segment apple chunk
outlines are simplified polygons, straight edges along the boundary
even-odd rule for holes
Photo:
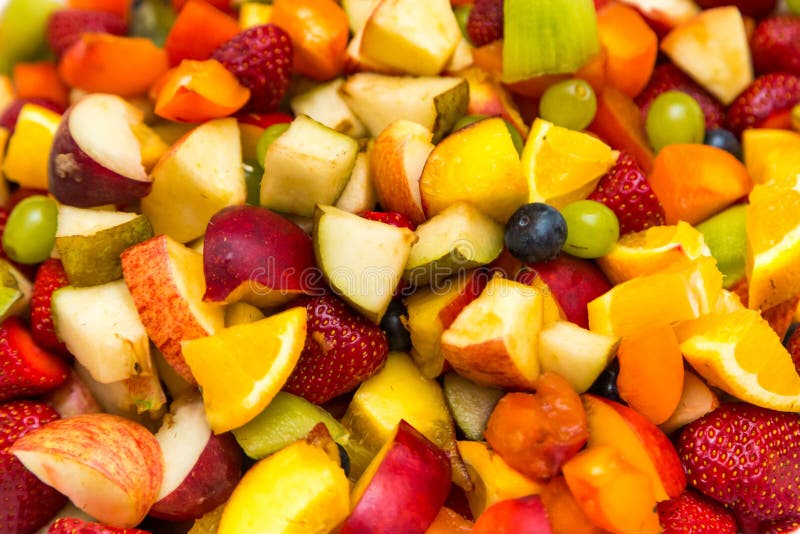
[[[120,528],[133,527],[141,521],[156,500],[163,477],[163,459],[159,443],[145,427],[121,417],[107,414],[86,414],[55,421],[25,435],[14,443],[10,450],[23,464],[41,480],[67,496],[76,506],[101,522]]]
[[[65,113],[55,135],[50,154],[48,171],[50,192],[62,203],[82,207],[97,206],[107,204],[127,204],[145,196],[151,191],[152,181],[142,164],[140,144],[132,130],[133,126],[143,122],[143,113],[120,97],[99,93],[86,96]]]

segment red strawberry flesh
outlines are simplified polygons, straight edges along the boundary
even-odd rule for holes
[[[467,21],[467,33],[470,39],[475,46],[482,46],[490,43],[503,37],[503,24],[504,20],[503,9],[503,0],[475,0]]]
[[[121,36],[127,34],[127,23],[120,17],[110,12],[69,8],[56,10],[49,18],[46,31],[47,41],[51,49],[56,55],[60,55],[79,39],[82,33],[106,33]]]
[[[708,498],[690,489],[688,489],[677,497],[657,504],[658,515],[665,534],[683,534],[687,533],[700,534],[737,534],[737,525],[735,517],[730,511]]]
[[[759,77],[746,89],[735,100],[728,109],[728,123],[730,128],[736,135],[740,135],[746,128],[760,127],[772,117],[789,110],[796,104],[800,102],[800,76],[784,73],[770,73]]]
[[[401,228],[406,228],[413,231],[415,230],[416,226],[407,216],[401,213],[395,212],[363,211],[358,213],[358,215],[364,218],[375,221],[380,222]]]
[[[30,318],[32,335],[35,342],[44,349],[66,353],[68,348],[57,338],[53,322],[51,305],[52,293],[57,289],[70,284],[60,260],[54,259],[47,259],[38,269],[34,283],[31,301],[31,314]]]

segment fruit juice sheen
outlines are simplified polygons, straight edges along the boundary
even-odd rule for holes
[[[790,532],[800,527],[800,373],[800,59],[800,1],[765,0],[515,0],[0,0],[0,503],[0,533],[365,533]]]

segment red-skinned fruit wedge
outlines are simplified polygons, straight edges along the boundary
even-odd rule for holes
[[[0,126],[9,130],[10,134],[14,132],[17,120],[23,106],[28,103],[37,105],[60,114],[64,114],[65,107],[51,100],[42,98],[17,98],[6,107],[0,115]]]
[[[677,497],[657,504],[659,518],[664,534],[682,534],[690,532],[697,534],[736,534],[737,528],[735,517],[730,511],[708,498],[690,489],[688,489]]]
[[[286,113],[278,112],[261,113],[249,112],[236,114],[237,121],[241,124],[253,125],[262,128],[266,128],[274,124],[285,123],[290,123],[294,117]]]
[[[401,213],[395,212],[363,211],[358,213],[359,216],[371,220],[380,222],[401,228],[406,228],[413,231],[416,229],[416,225],[405,215]]]
[[[47,352],[36,345],[30,333],[20,319],[11,316],[0,325],[0,401],[22,397],[38,395],[54,389],[64,383],[69,375],[69,367],[62,359]]]
[[[492,412],[484,435],[489,445],[508,465],[532,479],[547,479],[559,473],[562,465],[579,451],[588,440],[588,425],[585,412],[580,398],[568,382],[557,373],[548,372],[541,375],[534,383],[535,393],[509,393],[502,397]]]
[[[552,534],[553,530],[547,512],[539,495],[531,495],[518,498],[500,501],[487,508],[479,517],[472,530],[472,534]]]
[[[127,34],[127,23],[119,16],[109,12],[68,8],[55,11],[49,18],[46,33],[47,43],[56,56],[60,56],[65,51],[79,38],[81,33],[90,32],[106,33],[121,36]]]
[[[588,130],[594,133],[615,149],[629,152],[645,172],[649,173],[652,168],[654,155],[649,145],[644,128],[644,120],[638,107],[632,99],[608,83],[597,95],[598,105],[593,122],[589,125]]]
[[[368,321],[351,309],[340,299],[332,295],[315,297],[304,297],[292,302],[292,306],[305,306],[307,311],[307,335],[305,345],[295,368],[283,389],[317,404],[321,404],[339,395],[350,391],[376,371],[384,362],[388,353],[388,343],[386,335],[380,327]]]
[[[788,115],[792,107],[800,101],[800,76],[782,73],[770,73],[759,77],[735,99],[728,110],[728,123],[731,130],[737,135],[741,135],[742,131],[747,128],[773,126],[779,126],[782,124],[770,124],[771,121],[777,121],[779,115]]]
[[[169,57],[170,65],[174,66],[179,64],[183,59],[204,60],[209,58],[220,45],[237,35],[241,30],[237,21],[213,6],[204,0],[190,0],[180,12],[172,26],[165,42],[164,47]]]
[[[488,44],[503,37],[503,25],[504,21],[503,10],[503,0],[475,0],[467,22],[467,33],[471,42],[477,47]]]
[[[621,152],[614,166],[600,180],[595,189],[588,198],[604,204],[616,214],[619,222],[621,235],[631,232],[641,231],[653,226],[664,224],[664,213],[663,208],[649,184],[646,176],[634,158],[626,152]]]
[[[721,104],[712,96],[673,64],[665,63],[656,66],[647,85],[634,100],[641,110],[644,119],[651,104],[654,99],[665,91],[677,90],[692,96],[699,104],[704,114],[707,129],[721,128],[725,126],[725,112]]]
[[[66,346],[57,338],[52,319],[51,298],[54,291],[69,284],[68,278],[60,260],[49,258],[37,270],[32,292],[30,317],[31,333],[34,341],[41,347],[48,350],[64,353],[68,352]]]
[[[782,15],[764,19],[757,25],[751,40],[751,48],[754,67],[758,73],[778,72],[785,72],[800,76],[800,16]]]
[[[214,52],[212,57],[220,62],[239,79],[239,82],[251,91],[251,98],[247,109],[254,111],[272,111],[277,107],[289,86],[292,67],[293,46],[289,35],[281,28],[273,24],[261,25],[243,31],[221,45]]]
[[[58,412],[44,402],[23,400],[9,402],[0,406],[0,481],[0,533],[32,532],[44,525],[68,501],[61,493],[43,483],[22,465],[8,450],[11,444],[24,434],[59,418]]]
[[[696,0],[696,4],[705,9],[728,5],[735,5],[743,15],[758,19],[770,13],[776,6],[777,0]]]
[[[54,522],[47,531],[47,534],[152,534],[148,531],[137,529],[126,529],[107,526],[99,523],[89,522],[76,518],[61,518]]]
[[[796,484],[800,473],[800,415],[792,413],[779,412],[743,403],[723,403],[717,409],[686,426],[681,433],[677,443],[677,448],[689,482],[696,489],[731,509],[742,519],[750,523],[800,519],[800,487]]]

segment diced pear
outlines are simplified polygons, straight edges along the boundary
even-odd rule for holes
[[[376,189],[371,174],[369,162],[369,158],[365,152],[360,152],[357,157],[350,178],[341,194],[337,200],[335,206],[339,209],[353,213],[358,213],[362,211],[374,209],[377,202],[377,196]]]
[[[380,0],[342,0],[342,6],[348,18],[349,26],[354,34],[361,30],[376,6],[380,3]]]
[[[11,316],[23,316],[28,313],[32,292],[32,286],[29,280],[11,264],[7,260],[0,258],[0,322]]]
[[[445,374],[443,384],[443,390],[446,402],[455,422],[467,439],[476,441],[484,439],[483,435],[490,416],[496,404],[505,393],[502,389],[479,385],[451,371]]]
[[[362,122],[355,116],[342,97],[339,91],[344,81],[341,77],[317,86],[292,98],[290,102],[290,107],[296,116],[304,115],[336,131],[354,138],[364,137],[368,132]]]

